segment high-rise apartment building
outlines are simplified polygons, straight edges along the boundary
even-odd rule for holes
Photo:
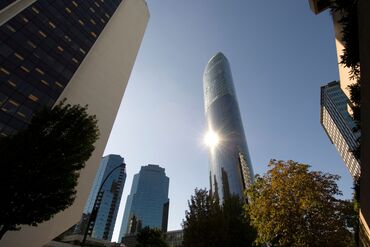
[[[352,177],[360,177],[360,161],[354,156],[353,151],[355,151],[358,145],[358,138],[361,134],[352,130],[357,126],[347,111],[347,105],[349,101],[346,95],[341,89],[339,82],[335,81],[321,87],[321,123],[329,138],[340,154]]]
[[[134,176],[130,193],[127,199],[123,217],[122,224],[119,236],[119,242],[127,234],[133,234],[137,232],[141,229],[147,226],[153,228],[161,229],[164,233],[167,231],[169,205],[168,191],[169,187],[169,179],[165,173],[165,169],[155,165],[150,164],[146,166],[142,166],[140,172]]]
[[[203,75],[204,89],[205,111],[209,131],[213,132],[217,139],[219,139],[217,146],[211,147],[209,152],[210,160],[210,180],[212,193],[222,200],[226,196],[233,194],[243,197],[243,192],[253,180],[253,171],[244,132],[242,121],[234,87],[229,63],[226,57],[222,53],[218,53],[211,58],[206,67]]]
[[[359,220],[360,224],[359,231],[360,246],[370,246],[370,169],[370,144],[369,131],[370,121],[370,105],[369,101],[370,89],[370,74],[369,70],[370,66],[370,52],[369,54],[370,35],[368,31],[370,28],[370,2],[366,0],[361,0],[357,1],[349,1],[348,8],[352,8],[351,12],[353,15],[349,22],[340,20],[347,15],[346,11],[336,11],[332,14],[335,37],[335,41],[337,53],[337,59],[336,63],[338,64],[340,87],[349,99],[350,97],[349,85],[357,82],[355,77],[350,76],[350,68],[344,66],[341,62],[341,57],[344,53],[345,41],[343,37],[343,26],[348,23],[351,34],[347,34],[357,38],[354,44],[352,44],[350,49],[357,49],[360,67],[361,87],[361,152],[360,157],[361,163],[360,196],[360,207]],[[311,10],[317,15],[334,4],[338,4],[340,1],[320,0],[309,0]],[[352,110],[349,104],[347,108],[350,114],[352,114]]]
[[[102,158],[99,168],[94,181],[93,186],[84,210],[84,215],[90,216],[94,207],[98,207],[96,218],[90,226],[85,226],[83,230],[80,234],[84,234],[86,227],[89,227],[89,234],[92,238],[106,240],[111,240],[114,228],[122,194],[126,178],[126,165],[123,158],[119,155],[110,154]]]
[[[3,246],[41,246],[78,222],[89,192],[121,101],[147,25],[149,13],[145,0],[93,0],[89,1],[75,0],[56,1],[52,0],[7,0],[0,3],[0,135],[10,135],[27,126],[34,113],[43,107],[52,107],[57,101],[66,98],[68,103],[89,106],[88,112],[97,116],[100,137],[95,146],[95,150],[80,175],[75,202],[71,207],[55,216],[49,221],[41,224],[37,227],[22,226],[22,231],[8,232],[0,242]]]

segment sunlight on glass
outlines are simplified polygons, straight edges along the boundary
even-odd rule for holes
[[[218,134],[212,130],[209,130],[207,134],[205,136],[204,141],[206,145],[212,148],[216,147],[219,144],[220,140]]]

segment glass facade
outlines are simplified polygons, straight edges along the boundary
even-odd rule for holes
[[[44,107],[51,107],[56,101],[89,51],[122,0],[93,0],[89,1],[75,0],[38,0],[0,26],[0,135],[10,135],[27,126],[34,113]],[[2,5],[7,5],[13,1],[1,1],[0,10]]]
[[[205,112],[209,130],[213,130],[219,137],[220,141],[217,146],[210,149],[210,174],[211,192],[222,200],[226,196],[233,194],[243,197],[244,190],[250,185],[253,180],[253,171],[246,141],[243,127],[234,87],[229,63],[226,57],[222,53],[218,53],[211,58],[206,67],[203,78],[204,88]]]
[[[340,83],[335,81],[321,87],[321,123],[331,142],[335,145],[352,177],[360,177],[360,160],[357,160],[353,153],[359,144],[357,140],[360,135],[359,131],[354,133],[353,129],[357,126],[348,112],[348,108],[347,108],[349,100],[340,87]]]
[[[93,209],[96,198],[99,208],[91,235],[93,238],[105,240],[111,240],[114,228],[119,206],[125,182],[126,178],[126,166],[122,157],[118,155],[108,155],[102,158],[99,168],[94,181],[93,186],[84,210],[84,215],[90,215]],[[87,222],[83,218],[80,222]],[[80,226],[81,229],[86,228]]]
[[[167,231],[169,200],[168,196],[169,180],[165,173],[165,169],[160,167],[157,165],[149,165],[147,166],[142,166],[140,172],[134,176],[133,182],[130,194],[127,199],[120,232],[119,241],[127,234],[130,233],[135,233],[145,226],[161,229],[164,233]]]

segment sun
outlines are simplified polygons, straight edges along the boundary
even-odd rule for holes
[[[220,139],[217,133],[212,130],[209,130],[205,136],[204,141],[206,145],[212,148],[216,147],[219,144],[220,140]]]

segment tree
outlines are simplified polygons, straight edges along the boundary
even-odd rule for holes
[[[256,238],[256,230],[251,226],[249,214],[244,208],[246,205],[237,195],[233,196],[225,197],[224,202],[222,206],[223,212],[223,216],[225,220],[225,229],[227,241],[225,246],[231,246],[229,247],[240,246],[251,246]]]
[[[352,234],[349,229],[353,227],[353,220],[355,216],[352,203],[348,201],[337,199],[336,196],[342,195],[336,183],[340,176],[314,171],[309,171],[309,165],[299,163],[292,161],[281,161],[271,160],[269,164],[270,170],[262,177],[256,175],[255,182],[247,192],[251,202],[248,207],[252,223],[256,227],[258,234],[256,243],[268,243],[274,246],[348,246],[352,239]]]
[[[0,239],[8,230],[20,230],[19,225],[28,225],[35,226],[51,218],[57,213],[69,207],[74,201],[76,192],[75,187],[81,170],[95,148],[94,144],[99,134],[96,117],[87,114],[87,106],[83,107],[77,105],[71,106],[63,101],[51,109],[45,109],[35,114],[28,127],[12,136],[0,138],[0,153],[2,170],[0,174],[1,188],[0,219]]]
[[[167,244],[163,235],[161,231],[157,229],[152,229],[148,227],[144,227],[138,234],[136,237],[137,242],[136,247],[168,247],[168,244]]]
[[[224,202],[221,206],[219,201],[206,190],[200,189],[201,190],[196,189],[194,194],[188,203],[190,208],[185,213],[185,220],[183,221],[184,235],[184,239],[183,243],[184,247],[202,247],[211,246],[215,247],[220,246],[237,246],[251,246],[255,236],[255,232],[249,224],[249,220],[243,209],[244,203],[238,196],[232,196],[225,198]]]
[[[223,229],[224,224],[225,224],[219,204],[218,200],[214,199],[207,190],[199,189],[201,190],[195,189],[195,195],[192,195],[190,200],[188,203],[189,209],[185,213],[185,219],[183,222],[184,238],[183,243],[184,247],[200,247],[213,246],[215,247],[220,246],[224,246],[226,239]]]

